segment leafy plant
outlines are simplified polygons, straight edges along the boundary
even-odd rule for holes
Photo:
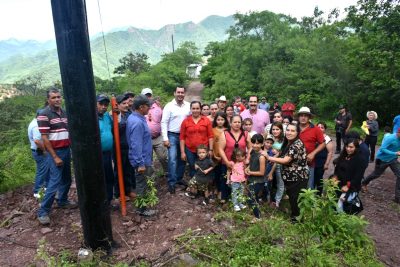
[[[149,177],[146,182],[147,182],[147,189],[145,192],[143,196],[137,196],[134,202],[135,206],[139,208],[146,207],[151,207],[155,206],[158,202],[159,200],[157,194],[157,190],[155,186],[155,180],[154,175],[153,177]]]

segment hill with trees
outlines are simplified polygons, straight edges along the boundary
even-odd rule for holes
[[[210,16],[197,24],[190,22],[172,25],[167,25],[158,30],[147,30],[130,27],[125,30],[121,30],[105,34],[105,40],[107,48],[109,63],[111,71],[120,64],[118,60],[130,52],[135,53],[145,53],[148,57],[150,63],[154,64],[160,61],[163,54],[172,52],[172,34],[174,38],[175,49],[183,43],[187,41],[194,42],[197,47],[202,51],[210,41],[224,41],[228,36],[226,32],[234,23],[233,16],[224,17],[216,16]],[[44,74],[44,81],[49,83],[55,80],[60,80],[57,52],[53,41],[53,47],[48,43],[40,45],[36,41],[20,42],[14,40],[0,41],[0,55],[9,55],[0,57],[0,83],[13,83],[18,80],[22,79],[40,72]],[[107,65],[103,41],[102,37],[99,36],[91,40],[91,48],[94,71],[95,75],[103,79],[108,77]]]

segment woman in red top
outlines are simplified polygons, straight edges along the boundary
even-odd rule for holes
[[[189,174],[192,178],[195,173],[195,162],[197,158],[196,149],[198,145],[203,144],[210,148],[210,155],[212,155],[213,149],[213,137],[212,126],[210,120],[206,117],[201,115],[201,103],[198,101],[192,101],[190,105],[191,113],[181,124],[180,136],[180,140],[181,160],[188,161],[190,168]]]
[[[222,172],[221,179],[222,182],[225,186],[222,186],[221,191],[221,200],[228,200],[229,196],[229,187],[226,186],[226,177],[227,168],[232,169],[233,165],[231,161],[232,154],[234,149],[237,148],[247,151],[246,164],[250,157],[250,152],[251,144],[250,137],[247,132],[242,130],[242,118],[238,115],[234,115],[232,118],[230,130],[225,131],[220,137],[219,142],[219,153],[222,159],[222,163],[221,172]]]

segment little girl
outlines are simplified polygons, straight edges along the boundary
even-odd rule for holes
[[[244,163],[246,155],[245,151],[237,148],[234,150],[231,158],[233,162],[233,166],[232,170],[228,174],[227,181],[231,184],[232,190],[232,200],[234,207],[234,211],[239,211],[247,207],[243,203],[243,199],[244,185],[245,180],[246,182],[245,173],[245,165]]]
[[[256,131],[252,131],[253,122],[251,118],[245,118],[243,121],[243,130],[248,132],[251,138],[254,134],[258,133]]]
[[[260,218],[260,212],[258,202],[257,203],[258,195],[263,191],[266,159],[261,153],[264,143],[264,137],[260,134],[256,134],[251,137],[252,148],[249,165],[245,170],[245,174],[248,175],[249,197],[249,204],[253,209],[254,216],[258,219]]]

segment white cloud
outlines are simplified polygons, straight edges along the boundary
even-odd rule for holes
[[[139,0],[99,0],[103,22],[103,27],[105,31],[124,26],[132,26],[140,28],[157,29],[167,24],[175,24],[189,21],[198,22],[210,15],[228,16],[237,12],[244,13],[250,11],[269,10],[276,13],[283,13],[297,17],[308,16],[312,15],[315,6],[319,6],[323,11],[328,11],[336,7],[343,8],[356,3],[356,0],[343,0],[339,1],[321,0],[284,0],[280,1],[264,0]],[[54,32],[50,0],[0,0],[0,40],[11,38],[45,40],[54,39]],[[86,0],[88,16],[89,30],[91,35],[101,31],[100,21],[97,0]]]

